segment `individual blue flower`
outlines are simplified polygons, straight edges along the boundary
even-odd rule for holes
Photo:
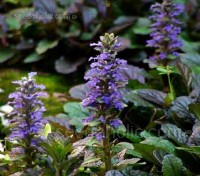
[[[183,5],[179,4],[175,4],[170,0],[163,0],[163,4],[157,3],[151,6],[151,10],[154,14],[149,18],[153,21],[153,24],[150,26],[152,31],[150,35],[152,39],[147,41],[147,46],[150,47],[156,48],[155,54],[154,55],[150,57],[150,59],[155,60],[163,60],[169,58],[170,54],[176,57],[178,56],[178,52],[177,51],[182,47],[182,43],[178,37],[181,32],[180,24],[181,24],[179,20],[177,19],[180,14],[182,13],[183,9]]]
[[[122,121],[118,119],[112,119],[111,121],[110,119],[110,124],[113,128],[117,129],[121,124],[122,126]]]
[[[32,146],[36,145],[37,138],[40,132],[43,128],[45,123],[45,120],[43,120],[43,113],[45,112],[45,108],[43,104],[39,98],[44,95],[43,94],[42,92],[38,92],[45,89],[45,86],[36,84],[34,79],[32,78],[38,73],[34,72],[28,73],[28,77],[24,77],[19,81],[13,81],[13,83],[19,85],[16,92],[12,93],[9,95],[9,99],[10,99],[14,100],[8,103],[12,105],[13,105],[14,109],[11,113],[10,116],[14,117],[10,121],[11,129],[11,133],[8,138],[8,139],[12,141],[15,140],[19,142],[20,143],[24,143],[25,148],[28,146]]]

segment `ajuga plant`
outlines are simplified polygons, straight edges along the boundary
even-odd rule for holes
[[[66,138],[62,133],[58,132],[53,132],[48,134],[47,139],[43,140],[42,139],[39,143],[43,152],[47,155],[46,160],[48,164],[47,166],[46,164],[43,170],[46,175],[53,175],[57,176],[66,175],[76,175],[77,169],[80,165],[82,161],[82,154],[79,153],[70,155],[73,149],[71,138],[69,137]]]
[[[13,83],[19,85],[16,92],[9,94],[9,98],[13,100],[9,104],[13,105],[14,109],[10,115],[12,118],[10,121],[11,129],[11,133],[8,138],[9,141],[15,141],[15,145],[18,147],[13,147],[11,152],[13,156],[22,155],[27,167],[30,168],[35,164],[33,162],[37,148],[37,139],[38,141],[40,131],[42,130],[45,122],[43,119],[43,113],[45,112],[45,108],[39,97],[43,96],[43,93],[38,91],[45,89],[45,86],[36,84],[36,83],[33,77],[38,73],[32,72],[28,74],[28,77],[22,77],[22,79],[18,81],[14,81]]]
[[[163,0],[163,4],[157,3],[151,6],[151,10],[153,14],[150,18],[153,22],[154,23],[150,26],[152,31],[150,35],[153,38],[147,41],[147,46],[150,47],[156,48],[155,53],[154,55],[149,58],[163,65],[164,65],[168,64],[167,59],[173,58],[177,58],[178,57],[178,53],[177,51],[181,48],[182,44],[182,42],[178,39],[178,35],[179,35],[181,31],[180,27],[181,23],[178,19],[178,17],[181,13],[183,10],[183,5],[179,4],[175,4],[170,0]]]
[[[115,129],[119,127],[123,123],[117,117],[118,112],[122,110],[125,105],[122,100],[122,96],[119,91],[119,89],[125,87],[127,81],[120,73],[120,69],[126,69],[127,61],[123,60],[116,57],[117,53],[117,49],[121,46],[114,34],[110,34],[106,33],[105,35],[100,37],[100,41],[97,43],[92,43],[91,46],[94,46],[96,50],[101,53],[95,57],[92,57],[88,60],[92,61],[90,66],[90,70],[86,74],[85,79],[88,80],[86,85],[89,90],[85,98],[82,102],[82,107],[89,107],[92,112],[91,116],[83,121],[87,123],[95,120],[98,124],[93,133],[97,140],[102,143],[104,152],[104,156],[102,158],[105,164],[105,172],[112,169],[111,155],[110,138],[109,140],[111,129]]]

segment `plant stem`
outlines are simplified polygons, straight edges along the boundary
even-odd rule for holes
[[[167,68],[167,72],[168,70],[167,74],[169,87],[170,88],[170,92],[174,101],[175,98],[175,95],[173,87],[171,83],[170,74],[171,73],[168,67]]]
[[[110,170],[112,169],[111,158],[110,148],[109,133],[108,128],[106,124],[103,125],[103,130],[104,136],[103,143],[105,158],[105,173]]]
[[[56,174],[55,176],[60,176],[60,170],[58,166],[55,166]]]

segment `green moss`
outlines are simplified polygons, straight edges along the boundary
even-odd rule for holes
[[[42,100],[44,103],[47,110],[48,111],[44,114],[47,115],[55,115],[59,113],[63,112],[63,105],[64,103],[57,98],[53,97],[53,93],[57,92],[60,93],[67,93],[69,89],[71,86],[64,76],[58,75],[39,73],[36,77],[36,80],[38,84],[42,84],[46,86],[46,91],[49,95],[49,97],[47,98],[43,98]],[[20,80],[21,78],[22,77],[27,76],[27,72],[17,70],[9,69],[2,69],[4,70],[0,70],[0,87],[5,91],[2,93],[0,93],[0,105],[6,104],[8,101],[8,96],[11,92],[15,91],[16,86],[14,84],[10,83],[15,80]]]

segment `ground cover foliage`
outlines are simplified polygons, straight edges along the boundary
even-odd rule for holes
[[[200,65],[199,4],[198,0],[166,0],[162,1],[146,0],[105,1],[75,0],[70,1],[4,0],[0,7],[1,14],[0,18],[1,34],[0,59],[1,67],[16,67],[21,69],[25,67],[26,72],[30,70],[39,70],[38,74],[33,72],[11,75],[14,84],[10,87],[8,83],[0,85],[1,102],[0,113],[1,118],[0,129],[1,138],[0,143],[0,175],[4,176],[10,175],[79,176],[132,176],[136,175],[147,176],[176,176],[180,175],[191,176],[200,174],[200,82]],[[56,80],[65,81],[57,76],[52,87],[49,82],[51,78],[45,78],[44,72],[48,71],[67,74],[66,78],[77,76],[81,77],[78,82],[83,82],[72,87],[66,86],[66,92],[64,86],[59,87]],[[67,94],[56,109],[56,113],[52,110],[56,101],[50,98],[53,92],[61,92]],[[38,18],[38,16],[30,16],[30,12],[34,14],[49,14],[48,18]],[[65,14],[65,18],[54,18],[58,15]],[[7,78],[4,73],[0,81]],[[86,78],[84,83],[82,77]]]

